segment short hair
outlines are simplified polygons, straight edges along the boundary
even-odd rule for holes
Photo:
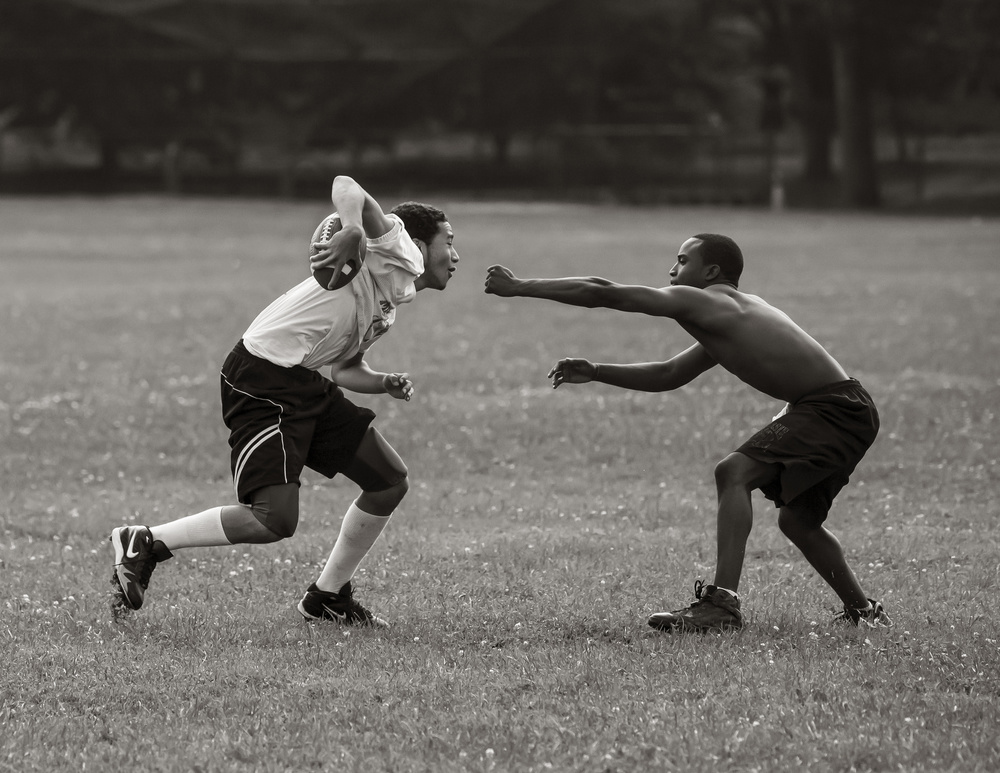
[[[430,243],[438,233],[440,223],[448,221],[444,211],[432,206],[414,201],[408,201],[399,204],[392,210],[402,221],[406,231],[412,239],[418,239],[426,243]]]
[[[709,233],[700,233],[692,237],[702,241],[701,252],[704,263],[718,265],[723,278],[738,285],[744,266],[744,258],[741,250],[734,240],[725,235]]]

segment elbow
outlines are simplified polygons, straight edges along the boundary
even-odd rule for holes
[[[650,391],[655,392],[666,392],[675,390],[684,384],[677,375],[673,368],[667,368],[656,374],[656,377],[650,380]]]
[[[339,194],[358,189],[360,187],[356,181],[351,177],[346,175],[337,175],[334,179],[332,186],[332,196],[335,197]]]

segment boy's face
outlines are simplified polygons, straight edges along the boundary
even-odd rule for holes
[[[423,244],[425,248],[424,263],[424,272],[419,279],[418,287],[443,290],[456,270],[459,259],[459,255],[453,246],[454,236],[450,223],[444,221],[439,224],[437,233],[431,241]]]
[[[672,286],[681,285],[702,288],[708,285],[705,275],[705,265],[701,254],[702,240],[695,238],[691,238],[684,242],[679,249],[677,261],[669,272]]]

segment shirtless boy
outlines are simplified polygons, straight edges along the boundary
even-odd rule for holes
[[[878,414],[870,394],[820,345],[783,312],[737,287],[743,268],[743,253],[731,238],[716,234],[698,234],[682,243],[667,288],[617,284],[601,278],[519,279],[503,266],[495,265],[487,270],[486,293],[500,296],[541,298],[576,306],[599,307],[674,319],[697,343],[663,363],[601,364],[574,358],[560,360],[549,372],[554,387],[596,381],[632,390],[659,392],[680,388],[711,368],[719,365],[753,388],[788,404],[781,414],[715,466],[718,495],[717,564],[713,585],[695,584],[696,602],[681,610],[652,614],[647,623],[664,631],[719,631],[744,627],[738,591],[752,519],[751,491],[758,489],[779,508],[778,525],[845,605],[837,619],[873,627],[892,624],[880,603],[868,598],[846,561],[840,542],[824,525],[833,500],[876,437],[879,426]]]

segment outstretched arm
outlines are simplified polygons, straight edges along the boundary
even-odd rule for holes
[[[702,373],[714,366],[716,362],[700,344],[696,344],[667,361],[629,364],[596,364],[584,359],[569,358],[561,360],[551,369],[548,375],[553,381],[553,389],[564,383],[584,383],[595,381],[635,391],[659,392],[673,390],[685,385]]]
[[[702,291],[686,287],[655,288],[637,285],[621,285],[600,277],[581,277],[549,279],[518,279],[505,266],[495,265],[487,269],[486,293],[506,297],[526,297],[546,299],[566,304],[591,308],[600,307],[655,316],[663,316],[677,319],[690,317],[696,313]]]

